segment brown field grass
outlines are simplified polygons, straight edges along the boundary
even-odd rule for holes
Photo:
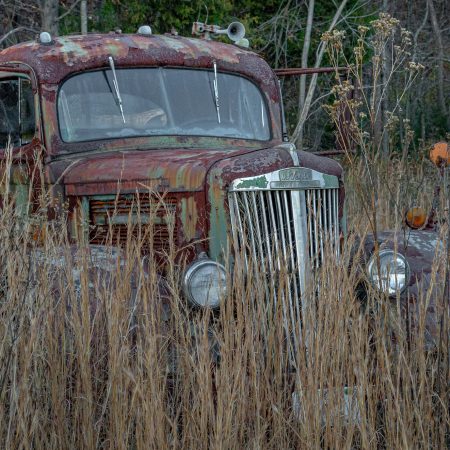
[[[0,215],[0,254],[1,286],[0,309],[0,447],[7,449],[36,449],[97,448],[101,449],[196,448],[232,449],[343,448],[385,449],[441,448],[449,447],[449,317],[442,321],[441,341],[435,350],[427,349],[424,340],[424,309],[420,309],[419,329],[407,339],[404,322],[383,297],[371,289],[366,307],[362,307],[354,292],[360,276],[356,264],[349,264],[355,241],[352,234],[344,245],[339,263],[330,258],[313,284],[319,298],[305,310],[307,327],[291,329],[301,343],[293,355],[287,354],[280,291],[273,285],[273,302],[267,302],[261,289],[264,270],[255,268],[248,277],[237,264],[228,280],[228,293],[219,312],[189,310],[178,285],[182,269],[174,261],[174,248],[169,258],[167,285],[169,300],[165,304],[158,289],[157,263],[151,259],[143,263],[140,250],[152,236],[130,237],[119,261],[113,254],[102,260],[102,270],[88,270],[92,257],[82,246],[70,247],[63,223],[45,221],[47,202],[42,193],[42,209],[29,220],[13,207],[13,195],[6,192],[10,182],[5,176],[2,187],[5,200]],[[377,179],[371,181],[377,191],[377,211],[380,227],[401,228],[405,207],[415,204],[430,204],[435,178],[428,163],[380,162]],[[346,170],[348,228],[362,235],[370,231],[361,193],[369,185],[363,160],[355,159]],[[355,420],[345,419],[343,386],[354,387],[353,412]],[[42,241],[35,241],[36,227],[46,228]],[[292,391],[301,392],[301,402],[293,405]],[[220,362],[210,355],[220,348]],[[392,329],[396,330],[396,344],[391,341]]]

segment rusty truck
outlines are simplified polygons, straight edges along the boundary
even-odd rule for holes
[[[38,148],[47,184],[58,201],[68,207],[68,229],[74,242],[82,236],[93,246],[107,245],[109,236],[114,236],[113,246],[126,239],[128,227],[137,220],[144,224],[151,220],[154,231],[150,253],[162,256],[171,245],[183,251],[185,266],[181,289],[192,308],[219,308],[224,292],[230,247],[243,251],[245,264],[269,268],[270,261],[281,261],[291,274],[292,285],[287,290],[292,314],[301,313],[302,295],[309,273],[322,264],[325,244],[332,247],[336,256],[346,233],[345,190],[342,166],[333,159],[298,150],[289,140],[284,118],[279,78],[262,57],[248,49],[239,24],[232,24],[225,32],[236,42],[229,44],[215,40],[181,36],[174,34],[155,35],[145,25],[135,34],[110,33],[55,37],[43,32],[36,40],[15,45],[0,51],[0,158],[5,158],[8,144],[12,146],[13,175],[10,180],[18,202],[26,200],[33,162]],[[369,238],[366,244],[365,274],[368,283],[407,304],[432,282],[432,261],[439,244],[435,225],[408,229],[408,246],[396,245],[393,232],[378,233],[378,243]],[[430,334],[436,331],[435,295],[444,295],[442,289],[432,294],[428,305]],[[195,32],[207,35],[220,31],[196,24]],[[159,206],[157,196],[163,196],[165,207]],[[79,214],[84,217],[86,224],[80,227]],[[134,209],[138,202],[139,218]]]

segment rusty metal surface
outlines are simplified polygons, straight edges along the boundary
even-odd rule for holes
[[[22,62],[33,68],[40,83],[56,84],[74,71],[82,71],[108,66],[108,56],[112,56],[117,66],[171,66],[197,68],[211,68],[214,60],[219,70],[236,72],[258,80],[262,84],[269,86],[273,81],[272,71],[265,61],[254,53],[236,46],[218,42],[170,35],[159,35],[143,36],[135,34],[119,34],[111,33],[58,37],[54,38],[54,43],[47,45],[33,41],[12,46],[0,51],[0,64],[15,62]]]
[[[332,159],[322,156],[314,155],[316,154],[303,151],[297,151],[299,157],[300,165],[304,167],[308,167],[323,173],[336,176],[341,180],[343,170],[340,164],[336,161]]]
[[[354,150],[338,149],[332,149],[330,150],[322,150],[311,152],[313,154],[319,156],[336,156],[341,155],[354,154],[355,152]]]
[[[178,246],[179,222],[175,220],[177,205],[180,201],[179,197],[172,195],[160,196],[156,194],[138,194],[99,196],[93,196],[89,198],[89,209],[91,226],[89,232],[89,243],[96,245],[122,244],[127,242],[130,237],[137,238],[142,244],[142,252],[147,254],[154,251],[156,257],[162,257],[170,252],[171,241]]]
[[[253,154],[251,158],[254,162],[263,161],[259,151],[245,147],[225,150],[181,149],[170,149],[146,151],[122,151],[63,158],[49,163],[47,168],[54,183],[57,179],[65,190],[65,195],[69,198],[76,199],[85,196],[100,196],[126,194],[157,192],[165,198],[169,195],[173,203],[176,203],[174,238],[177,248],[187,247],[201,241],[204,249],[208,249],[207,241],[209,226],[205,188],[208,172],[215,164],[223,160],[229,161],[249,153]],[[105,236],[104,232],[100,237],[104,239],[96,242],[103,244]],[[76,204],[75,200],[70,203],[73,209]],[[272,154],[276,155],[277,151],[271,150]],[[288,157],[286,164],[291,161]],[[191,253],[191,258],[195,256]]]
[[[65,195],[72,198],[78,198],[82,196],[114,195],[118,192],[125,194],[154,191],[176,195],[178,199],[176,215],[177,224],[177,246],[184,247],[195,242],[201,242],[202,248],[210,252],[212,257],[219,257],[226,242],[227,227],[229,222],[227,215],[226,200],[228,185],[236,178],[266,173],[295,165],[290,153],[284,146],[264,149],[232,148],[227,150],[181,149],[170,149],[146,151],[120,151],[89,155],[75,155],[50,162],[47,166],[49,177],[54,182],[58,180],[65,190]],[[342,178],[342,169],[336,161],[299,151],[297,152],[300,165]],[[343,188],[340,203],[343,203]],[[207,238],[212,239],[208,245]]]
[[[252,153],[256,150],[246,148],[214,149],[165,149],[146,151],[118,151],[99,154],[78,155],[50,162],[48,168],[54,180],[60,179],[65,188],[67,195],[80,195],[113,194],[119,190],[123,193],[146,192],[153,190],[163,192],[168,191],[172,192],[199,191],[203,190],[206,175],[210,167],[218,161],[247,153]]]
[[[152,191],[177,197],[176,222],[176,242],[178,248],[190,246],[199,241],[203,250],[209,251],[212,257],[219,257],[226,242],[227,227],[229,222],[226,205],[227,186],[236,178],[266,173],[295,165],[290,153],[284,146],[264,149],[238,148],[207,150],[201,149],[165,149],[146,151],[118,151],[105,153],[67,156],[48,163],[47,167],[49,179],[53,181],[59,180],[69,198],[77,198],[88,196],[115,195],[118,191],[122,194],[147,193]],[[336,161],[298,151],[300,165],[342,178],[342,169]],[[343,201],[343,189],[341,189],[341,204]]]
[[[445,245],[440,234],[434,231],[424,230],[406,230],[397,232],[391,231],[386,231],[378,234],[378,241],[382,248],[387,248],[397,251],[405,256],[410,267],[411,275],[408,287],[401,295],[401,308],[404,315],[409,314],[410,325],[413,329],[418,326],[417,321],[421,310],[425,310],[425,338],[427,346],[431,349],[439,339],[439,325],[442,314],[450,314],[450,299],[448,290],[444,292],[445,281],[443,278],[444,274],[445,258],[450,256],[445,254]],[[366,239],[364,247],[367,255],[371,255],[374,250],[374,243],[373,236],[369,235]]]

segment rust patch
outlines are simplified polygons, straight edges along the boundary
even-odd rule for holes
[[[189,242],[195,240],[197,236],[197,225],[199,217],[198,214],[197,205],[194,197],[190,196],[181,200],[181,221],[183,225],[183,231],[186,241]]]
[[[263,59],[254,53],[233,45],[212,41],[177,36],[155,35],[148,36],[113,34],[91,34],[84,36],[78,36],[56,37],[52,45],[43,45],[37,42],[29,42],[16,45],[0,51],[0,64],[9,63],[13,61],[24,62],[34,68],[40,83],[58,83],[71,72],[107,66],[107,57],[111,55],[116,59],[118,66],[156,66],[163,65],[199,67],[211,68],[213,60],[217,61],[218,69],[238,72],[257,80],[260,84],[267,85],[272,84],[276,87],[276,78],[272,70]]]
[[[61,183],[67,186],[66,190],[68,195],[91,195],[97,193],[114,193],[118,191],[128,192],[137,190],[143,192],[153,189],[160,191],[186,192],[203,191],[206,175],[210,167],[218,161],[235,156],[246,154],[252,150],[242,149],[218,150],[211,151],[196,149],[151,150],[143,151],[123,151],[109,152],[104,154],[69,157],[50,163],[53,181],[63,176]]]

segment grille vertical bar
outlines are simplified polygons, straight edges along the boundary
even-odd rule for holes
[[[306,190],[307,221],[309,244],[309,254],[311,259],[311,263],[316,269],[324,262],[324,258],[330,248],[332,249],[335,255],[339,256],[339,234],[338,195],[338,188],[334,189],[312,190]]]

